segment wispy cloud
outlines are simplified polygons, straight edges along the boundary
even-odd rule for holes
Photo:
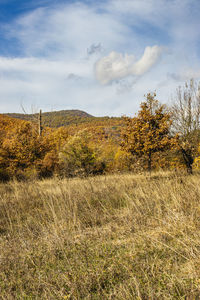
[[[191,76],[199,79],[200,59],[199,53],[200,45],[200,33],[198,29],[200,25],[200,0],[175,0],[171,1],[159,0],[117,0],[93,1],[72,1],[45,1],[43,6],[39,0],[31,12],[21,14],[8,24],[3,24],[1,34],[4,38],[0,52],[0,98],[4,100],[0,104],[0,111],[19,111],[22,99],[29,106],[34,104],[46,110],[55,109],[80,108],[96,115],[109,114],[122,114],[136,110],[145,93],[156,90],[161,100],[166,102],[176,86]]]

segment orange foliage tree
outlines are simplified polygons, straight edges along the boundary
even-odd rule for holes
[[[36,167],[36,165],[43,157],[46,151],[46,147],[42,141],[42,140],[37,134],[31,123],[26,121],[22,121],[15,123],[17,124],[5,132],[5,135],[1,145],[0,154],[0,166],[4,166],[4,170],[8,172],[10,176],[20,175],[26,169],[31,169],[32,167]]]
[[[44,129],[41,136],[38,135],[38,128],[31,122],[19,120],[3,116],[0,116],[0,176],[2,179],[6,177],[23,177],[35,175],[44,176],[48,176],[52,175],[59,165],[59,161],[58,154],[62,146],[66,141],[68,137],[68,130],[65,128],[60,128],[55,130],[47,128]]]
[[[166,111],[165,106],[160,104],[156,99],[155,101],[156,94],[152,94],[148,93],[145,102],[141,103],[139,112],[137,116],[133,118],[127,117],[124,118],[125,124],[124,130],[122,134],[122,141],[121,145],[123,149],[130,153],[139,157],[144,156],[147,158],[148,164],[148,169],[151,173],[152,165],[152,154],[158,152],[163,151],[172,145],[174,141],[170,134],[170,130],[171,122],[170,114]]]

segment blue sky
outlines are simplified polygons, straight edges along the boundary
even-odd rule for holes
[[[44,111],[67,109],[81,109],[97,116],[108,115],[112,116],[133,115],[137,112],[140,102],[144,100],[144,94],[156,91],[158,99],[164,103],[169,103],[174,96],[176,88],[191,78],[200,80],[200,0],[106,0],[102,1],[46,0],[25,1],[15,0],[0,0],[0,112],[22,112],[21,105],[28,112],[36,111],[40,108]]]

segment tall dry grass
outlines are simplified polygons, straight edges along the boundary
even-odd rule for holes
[[[15,182],[0,185],[0,299],[200,299],[200,175],[180,176],[165,173],[155,175],[150,178],[143,175],[117,175],[84,179],[60,180],[56,178],[49,180],[23,183]]]

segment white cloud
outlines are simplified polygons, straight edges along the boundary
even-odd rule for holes
[[[79,108],[95,114],[109,114],[110,109],[103,112],[100,108],[113,106],[115,101],[113,97],[116,92],[114,88],[104,89],[99,87],[94,77],[93,68],[96,61],[105,51],[110,51],[118,48],[125,43],[129,34],[129,28],[109,13],[103,12],[99,13],[94,5],[90,6],[78,3],[61,5],[48,8],[40,8],[30,13],[20,17],[6,28],[6,32],[9,38],[15,38],[21,47],[22,57],[0,57],[0,98],[12,104],[7,107],[13,111],[19,111],[22,99],[25,106],[39,106],[45,110],[50,110],[51,106],[56,109]],[[0,105],[0,111],[7,111],[4,101]],[[94,55],[88,55],[88,49],[93,49]],[[106,101],[110,105],[102,105]]]
[[[74,59],[87,54],[87,50],[90,45],[102,43],[102,46],[109,50],[115,48],[117,48],[120,43],[124,43],[128,34],[128,27],[116,19],[109,13],[99,13],[94,6],[89,6],[79,3],[75,3],[73,4],[66,4],[51,8],[40,8],[16,20],[9,30],[8,27],[10,37],[14,37],[21,43],[23,50],[25,56],[50,57],[54,59],[63,59],[68,58]]]
[[[162,47],[156,46],[152,46],[154,47],[146,47],[144,54],[141,59],[137,62],[136,63],[133,67],[132,71],[137,75],[141,75],[148,71],[158,60],[160,56],[162,51]]]
[[[16,74],[16,76],[23,73],[27,75],[34,75],[34,74],[43,76],[43,75],[56,77],[60,77],[64,78],[69,74],[78,72],[80,76],[87,76],[89,72],[90,65],[85,63],[83,60],[71,61],[65,61],[53,60],[42,58],[31,57],[23,58],[10,58],[0,57],[0,74]]]
[[[99,82],[103,84],[107,84],[113,80],[122,79],[131,75],[139,76],[143,74],[149,70],[157,61],[161,54],[162,48],[158,46],[151,47],[146,47],[142,58],[136,61],[134,55],[130,55],[126,54],[124,56],[120,53],[115,52],[111,52],[108,56],[102,58],[96,63],[95,70],[96,77],[99,81]]]
[[[16,41],[18,50],[21,49],[20,57],[0,57],[0,111],[19,111],[21,101],[29,107],[33,104],[45,110],[58,109],[79,108],[96,115],[120,115],[130,111],[135,112],[145,93],[156,90],[162,102],[167,102],[174,87],[191,75],[195,75],[195,78],[199,77],[200,64],[198,44],[200,33],[197,29],[200,25],[200,0],[124,0],[90,1],[90,5],[79,2],[86,2],[81,0],[79,1],[56,5],[59,1],[53,1],[54,5],[36,9],[30,13],[21,16],[11,24],[3,28],[7,38]],[[161,47],[152,45],[162,45],[170,50],[164,52]],[[171,77],[167,74],[177,74]],[[159,64],[156,64],[160,58]]]

